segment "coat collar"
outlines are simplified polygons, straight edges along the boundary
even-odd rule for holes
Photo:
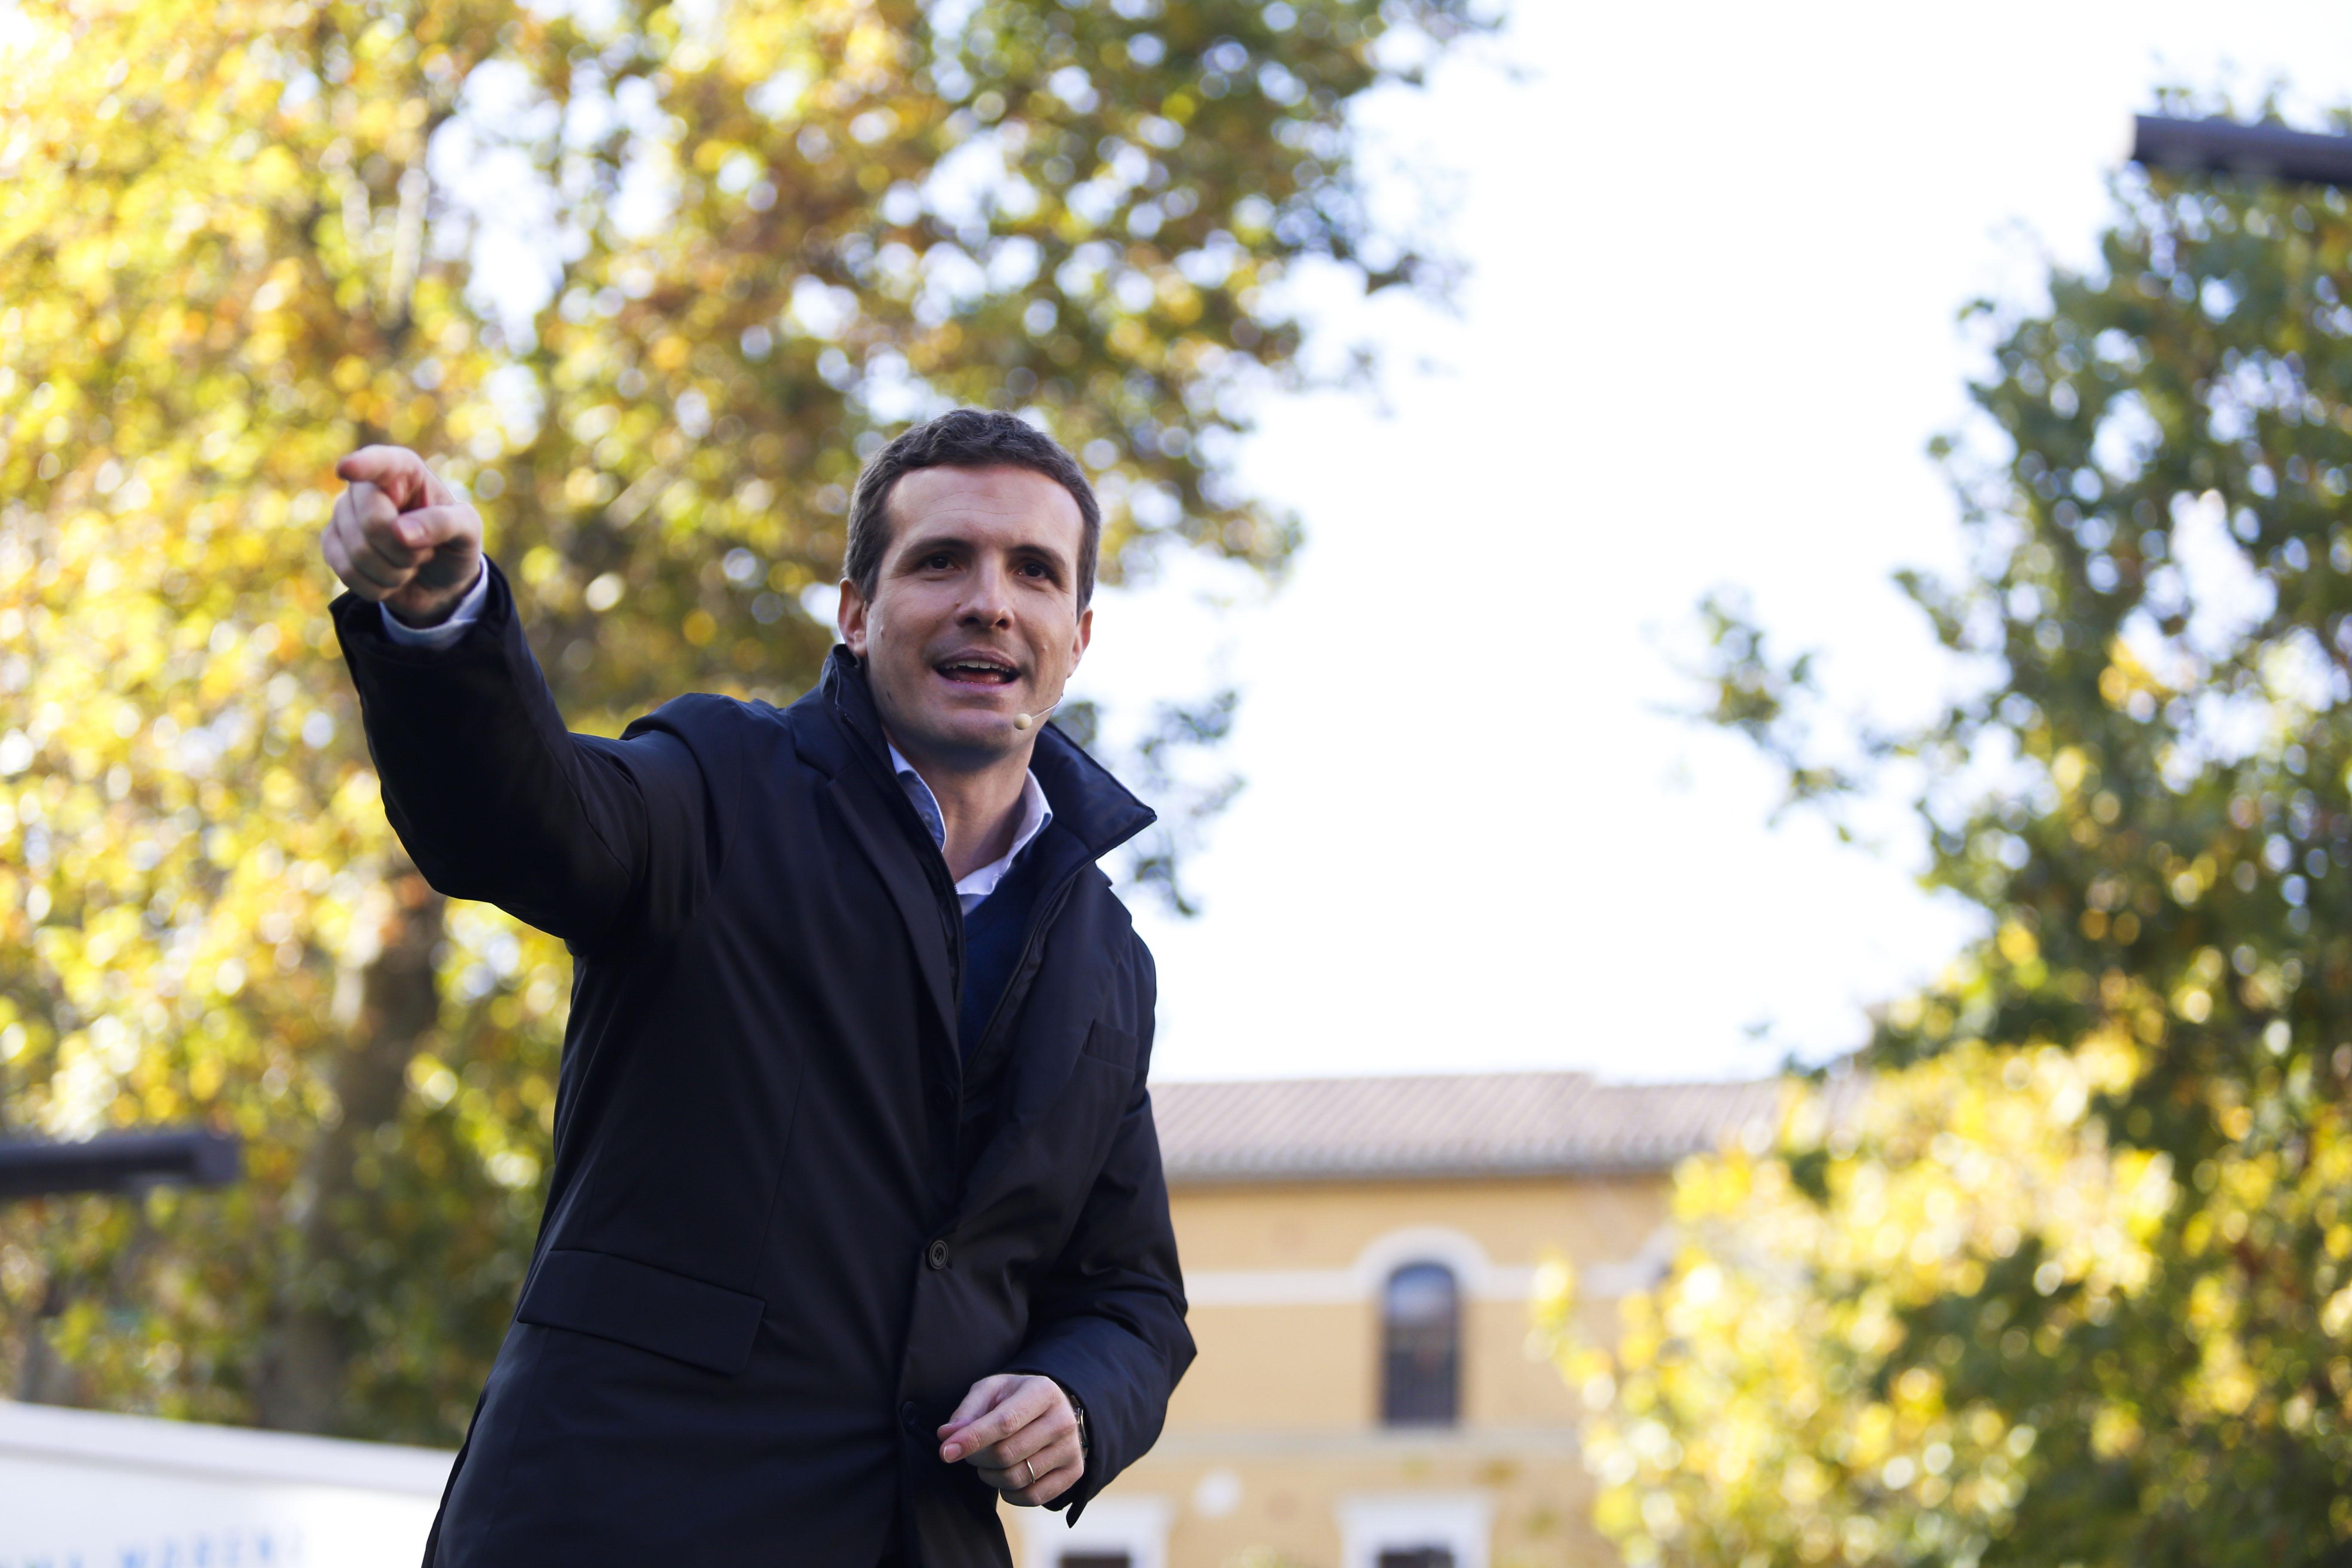
[[[1156,815],[1081,748],[1050,722],[1040,730],[1030,764],[1054,813],[1054,828],[1076,837],[1088,859],[1098,859],[1155,822]],[[825,705],[886,779],[890,779],[887,748],[863,662],[843,647],[835,646],[828,658],[819,688]]]
[[[944,865],[889,767],[887,748],[861,661],[836,647],[818,687],[794,705],[794,711],[818,721],[794,724],[794,749],[827,774],[851,835],[881,878],[910,935],[929,1004],[938,1017],[947,1051],[938,1068],[961,1099],[966,1068],[955,1041],[959,1008],[950,980],[951,953],[961,943],[961,919]],[[1081,870],[1155,821],[1155,816],[1067,737],[1049,724],[1040,731],[1030,763],[1055,815],[1028,852],[1039,875],[1055,883]],[[1047,1049],[1025,1052],[1014,1064],[1004,1118],[965,1183],[965,1202],[990,1190],[1040,1113],[1072,1073],[1085,1039],[1078,1031],[1065,1031]],[[993,1071],[997,1064],[977,1059],[973,1071]]]

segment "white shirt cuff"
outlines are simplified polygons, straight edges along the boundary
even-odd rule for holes
[[[440,650],[452,647],[479,616],[486,601],[488,574],[486,564],[478,569],[476,580],[446,620],[432,626],[411,626],[402,622],[385,607],[379,604],[385,633],[389,640],[400,645]]]

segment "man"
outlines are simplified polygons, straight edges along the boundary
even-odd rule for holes
[[[480,519],[407,450],[371,447],[352,456],[321,550],[350,590],[332,607],[393,824],[425,877],[449,896],[486,900],[566,940],[576,960],[547,1208],[531,1267],[427,1545],[428,1565],[785,1564],[944,1568],[1010,1563],[996,1502],[1077,1509],[1156,1438],[1171,1392],[1192,1356],[1146,1083],[1155,993],[1152,962],[1095,861],[1149,824],[1152,814],[1043,720],[1089,640],[1100,513],[1082,471],[1049,439],[1011,416],[962,409],[901,435],[863,473],[852,508],[836,647],[817,689],[786,709],[698,695],[673,700],[613,741],[566,733],[527,646],[505,580],[482,554]]]

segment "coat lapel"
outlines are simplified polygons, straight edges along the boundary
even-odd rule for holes
[[[928,998],[937,1015],[949,1049],[950,1076],[960,1076],[955,1042],[958,1012],[953,982],[951,951],[956,936],[946,924],[951,905],[933,884],[910,828],[895,816],[894,805],[912,816],[877,761],[862,761],[856,751],[864,743],[851,712],[845,712],[836,698],[841,683],[835,671],[829,669],[824,686],[793,706],[806,714],[794,727],[794,747],[800,757],[830,778],[829,793],[849,834],[885,887],[908,933]],[[881,755],[878,739],[868,748]]]
[[[885,885],[906,924],[929,997],[950,1042],[955,1039],[958,1012],[950,973],[950,933],[945,929],[942,906],[898,824],[888,819],[868,782],[852,773],[835,777],[830,789],[850,832]]]
[[[794,707],[810,709],[809,722],[796,726],[796,748],[827,775],[842,818],[881,879],[907,927],[959,1079],[962,1077],[952,955],[961,938],[960,913],[950,892],[919,858],[911,812],[887,774],[887,743],[861,667],[845,649],[835,648],[819,688]],[[1050,724],[1040,734],[1030,763],[1054,809],[1057,858],[1067,860],[1047,879],[1049,885],[1092,874],[1084,868],[1151,824],[1154,815],[1074,742]],[[982,1163],[997,1163],[1014,1137],[1055,1100],[1084,1047],[1087,1020],[1077,1019],[1075,1027],[1016,1028],[1005,1098],[1005,1125]],[[1093,952],[1092,939],[1057,928],[1072,952]],[[1067,906],[1089,905],[1086,888],[1072,888]],[[1066,906],[1055,922],[1061,928],[1075,909]],[[1051,941],[1040,963],[1054,963]]]
[[[1102,942],[1091,926],[1102,917],[1101,903],[1108,895],[1099,873],[1084,864],[1083,852],[1065,837],[1057,847],[1075,861],[1076,879],[1057,916],[1029,992],[1034,1005],[1025,1006],[1009,1038],[999,1042],[1001,1068],[1005,1076],[998,1103],[1002,1111],[964,1188],[967,1205],[984,1202],[1068,1082],[1088,1040],[1096,1009],[1083,1000],[1097,993],[1058,966],[1100,953]],[[974,1063],[976,1077],[991,1064]]]

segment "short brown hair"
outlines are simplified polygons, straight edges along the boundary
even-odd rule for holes
[[[1097,570],[1101,521],[1099,504],[1081,468],[1055,440],[1017,416],[994,410],[959,408],[904,431],[873,458],[858,478],[849,516],[844,573],[870,604],[875,595],[891,531],[886,508],[897,480],[908,472],[935,467],[978,468],[1001,466],[1024,468],[1056,480],[1074,497],[1083,526],[1076,569],[1077,607],[1083,611],[1090,602]]]

